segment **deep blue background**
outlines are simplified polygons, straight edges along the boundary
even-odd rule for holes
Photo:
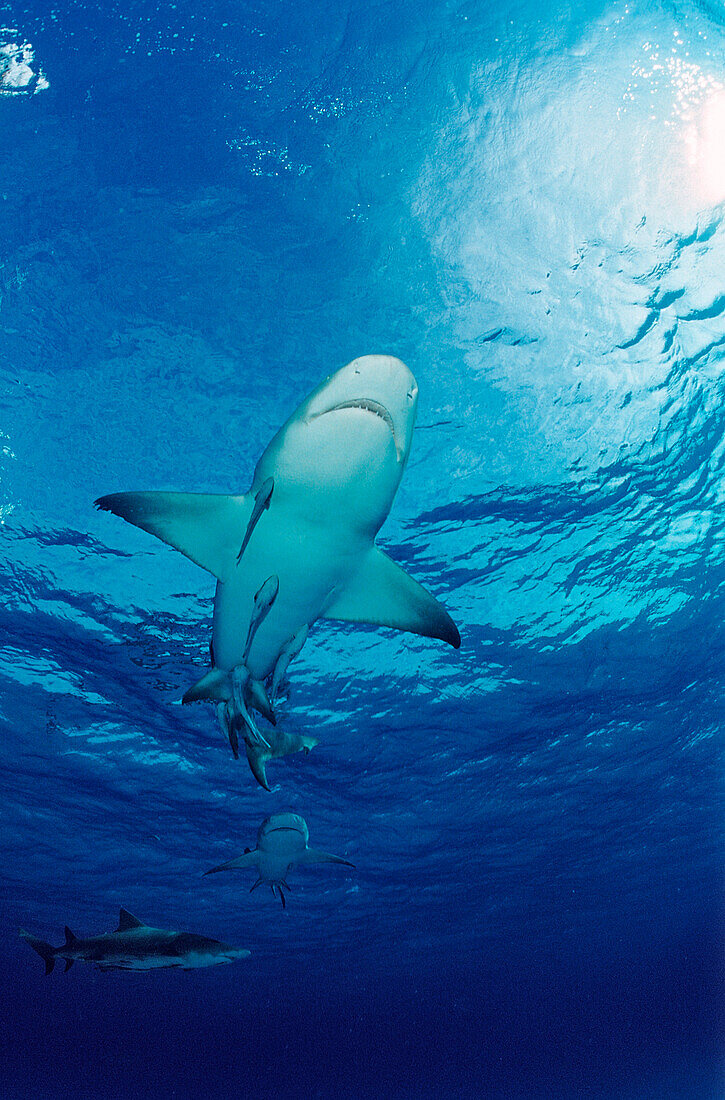
[[[714,4],[348,3],[0,3],[0,41],[29,44],[50,87],[0,97],[0,680],[1,1008],[0,1091],[3,1097],[573,1097],[711,1100],[723,1096],[723,745],[725,358],[725,199],[724,20]],[[322,377],[358,354],[399,354],[417,375],[421,396],[412,459],[381,542],[446,604],[462,630],[462,649],[390,632],[319,623],[292,672],[285,727],[320,736],[314,753],[270,764],[268,795],[222,741],[210,709],[178,705],[207,662],[213,583],[180,555],[91,507],[99,494],[132,487],[242,492],[270,435]],[[236,966],[183,974],[101,974],[85,966],[50,976],[15,933],[21,925],[58,944],[66,922],[79,934],[114,928],[120,904],[154,924],[214,934],[253,952]],[[356,872],[330,866],[294,872],[287,911],[243,875],[202,880],[200,872],[251,845],[263,816],[289,805],[308,819],[312,844],[354,859]]]

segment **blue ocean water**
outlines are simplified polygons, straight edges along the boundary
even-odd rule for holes
[[[720,1100],[723,1081],[723,743],[725,359],[725,12],[715,0],[389,3],[55,0],[46,4],[0,1],[0,571],[0,843],[1,847],[0,1094],[3,1098],[276,1097]],[[257,459],[279,425],[325,374],[368,351],[396,354],[414,370],[421,392],[412,457],[379,543],[447,606],[462,632],[461,650],[407,634],[321,621],[291,670],[284,728],[320,737],[314,752],[270,763],[267,794],[224,743],[210,707],[180,707],[181,695],[207,668],[214,581],[179,554],[91,506],[98,495],[127,488],[245,492]],[[46,976],[17,927],[60,944],[64,925],[85,934],[114,929],[120,905],[153,924],[207,933],[252,951],[244,963],[186,973],[101,973],[88,966]],[[290,806],[307,818],[312,844],[354,860],[356,871],[326,866],[293,872],[287,910],[241,875],[200,877],[253,842],[263,817]]]

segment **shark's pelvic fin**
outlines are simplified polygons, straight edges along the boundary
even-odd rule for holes
[[[336,595],[323,613],[326,618],[385,626],[443,640],[457,648],[461,645],[459,632],[450,616],[436,599],[377,547],[373,547],[367,554],[361,568],[344,588]]]
[[[54,950],[52,946],[46,942],[39,939],[20,929],[19,932],[20,937],[26,940],[29,944],[41,957],[45,964],[45,971],[46,975],[50,974],[54,969],[55,961]]]
[[[187,690],[182,699],[182,704],[187,704],[201,700],[208,700],[218,702],[226,702],[231,696],[231,687],[229,677],[229,673],[217,668],[213,668]]]
[[[75,960],[71,958],[69,958],[65,960],[64,974],[65,972],[66,974],[73,964]]]
[[[205,875],[227,870],[246,869],[257,866],[258,854],[256,850],[247,852],[236,858],[204,872]]]
[[[327,862],[345,865],[354,868],[355,864],[341,857],[314,849],[307,848],[303,853],[295,857],[295,862],[301,864],[310,864]]]
[[[122,492],[101,497],[95,503],[102,510],[110,511],[159,538],[223,581],[235,567],[240,541],[249,521],[254,499],[244,495],[200,494],[165,492]]]
[[[115,932],[123,932],[135,928],[144,927],[144,923],[136,918],[124,908],[120,908],[119,917],[119,925]]]

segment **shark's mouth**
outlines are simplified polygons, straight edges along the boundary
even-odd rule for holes
[[[309,418],[311,420],[335,411],[347,409],[359,409],[373,414],[381,419],[388,427],[392,435],[398,459],[402,458],[402,452],[396,434],[393,419],[388,409],[382,403],[370,398],[354,398],[336,404],[320,412],[312,414]]]

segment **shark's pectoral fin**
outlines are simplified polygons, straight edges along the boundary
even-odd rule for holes
[[[110,511],[159,538],[223,581],[235,567],[239,545],[252,511],[253,499],[245,495],[201,494],[166,492],[121,492],[99,498],[95,503],[100,509]]]
[[[345,865],[353,868],[356,866],[349,861],[335,855],[313,849],[307,848],[299,857],[295,855],[295,862],[301,864],[310,864],[327,862]]]
[[[205,875],[227,870],[243,870],[257,866],[258,854],[256,850],[250,852],[246,852],[240,856],[223,864],[204,872]]]
[[[450,616],[432,595],[377,547],[373,547],[366,556],[360,569],[339,593],[334,593],[332,601],[323,613],[326,618],[385,626],[443,640],[457,648],[461,645],[459,631]]]
[[[269,753],[264,751],[260,746],[252,744],[245,738],[245,744],[247,757],[251,771],[258,783],[266,790],[270,791],[266,775],[266,763],[269,757]]]

